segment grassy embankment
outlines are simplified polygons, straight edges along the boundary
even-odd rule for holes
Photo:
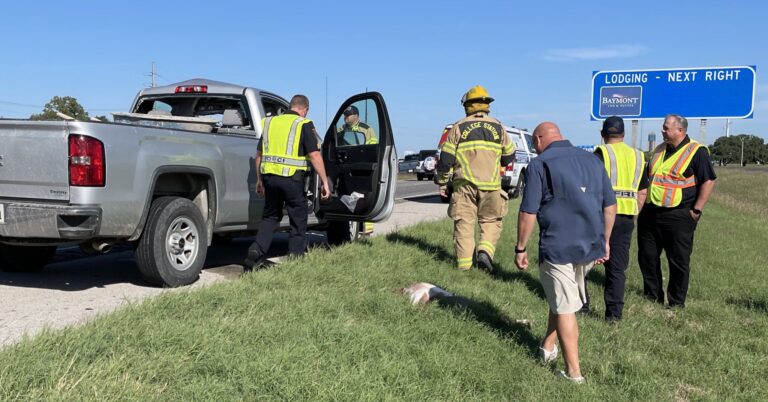
[[[616,326],[602,322],[601,271],[592,272],[589,284],[597,314],[580,319],[582,366],[589,383],[582,387],[556,380],[551,370],[536,362],[536,346],[545,330],[546,307],[536,269],[522,274],[512,267],[516,203],[511,205],[498,255],[501,273],[492,277],[478,271],[463,273],[452,270],[453,256],[449,221],[422,224],[398,233],[327,251],[314,249],[307,258],[205,289],[164,295],[74,329],[43,334],[0,352],[0,400],[252,400],[256,399],[317,400],[765,400],[768,387],[768,290],[765,216],[768,211],[768,173],[747,173],[730,168],[718,170],[718,185],[697,232],[689,297],[686,310],[667,310],[641,299],[640,275],[636,263],[630,265],[625,320]],[[413,308],[394,289],[419,281],[433,282],[472,301],[468,308],[446,303]],[[515,319],[532,319],[532,328],[515,325]]]

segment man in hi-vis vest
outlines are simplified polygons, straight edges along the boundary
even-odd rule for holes
[[[262,122],[262,136],[255,159],[257,179],[256,188],[257,194],[266,198],[262,219],[259,225],[256,240],[250,247],[244,265],[246,271],[262,265],[269,250],[273,237],[273,233],[282,219],[284,205],[287,210],[290,222],[289,253],[292,257],[304,254],[308,212],[308,204],[305,192],[305,181],[311,164],[322,182],[321,199],[330,198],[330,190],[322,157],[320,141],[312,121],[306,118],[309,107],[308,97],[296,94],[290,101],[290,110],[283,115],[266,117]]]
[[[622,319],[626,278],[625,273],[629,263],[630,247],[636,218],[645,202],[648,184],[648,180],[645,174],[645,158],[642,152],[629,146],[624,143],[624,123],[621,117],[613,116],[605,119],[601,133],[604,144],[596,148],[595,153],[603,162],[617,201],[617,212],[609,242],[610,252],[610,259],[604,263],[605,269],[604,294],[605,306],[605,319],[610,322]],[[585,305],[589,304],[589,297]]]
[[[644,296],[660,304],[664,303],[660,257],[662,250],[666,253],[670,271],[667,289],[667,299],[669,307],[684,307],[689,283],[689,265],[695,230],[703,210],[714,187],[716,176],[706,147],[690,139],[687,134],[688,120],[679,115],[670,114],[665,118],[662,130],[664,141],[653,152],[648,164],[647,174],[649,185],[646,203],[638,217],[638,260],[644,283]]]

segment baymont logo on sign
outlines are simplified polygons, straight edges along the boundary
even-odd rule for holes
[[[642,86],[623,86],[621,87],[602,87],[600,91],[600,104],[599,111],[600,117],[615,116],[641,116],[642,94]]]

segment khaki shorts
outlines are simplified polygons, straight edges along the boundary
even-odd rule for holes
[[[588,272],[593,267],[594,263],[582,264],[555,264],[545,260],[540,263],[540,281],[544,289],[549,306],[551,311],[556,314],[565,314],[574,313],[580,310],[586,301],[585,294],[585,279]]]

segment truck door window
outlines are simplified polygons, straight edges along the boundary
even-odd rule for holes
[[[372,99],[357,101],[345,109],[344,112],[334,124],[336,133],[336,143],[337,147],[348,147],[378,144],[379,121],[378,123],[378,108]]]
[[[262,104],[264,112],[264,117],[276,116],[284,114],[287,110],[286,106],[280,102],[276,101],[276,100],[264,97],[262,100]]]

